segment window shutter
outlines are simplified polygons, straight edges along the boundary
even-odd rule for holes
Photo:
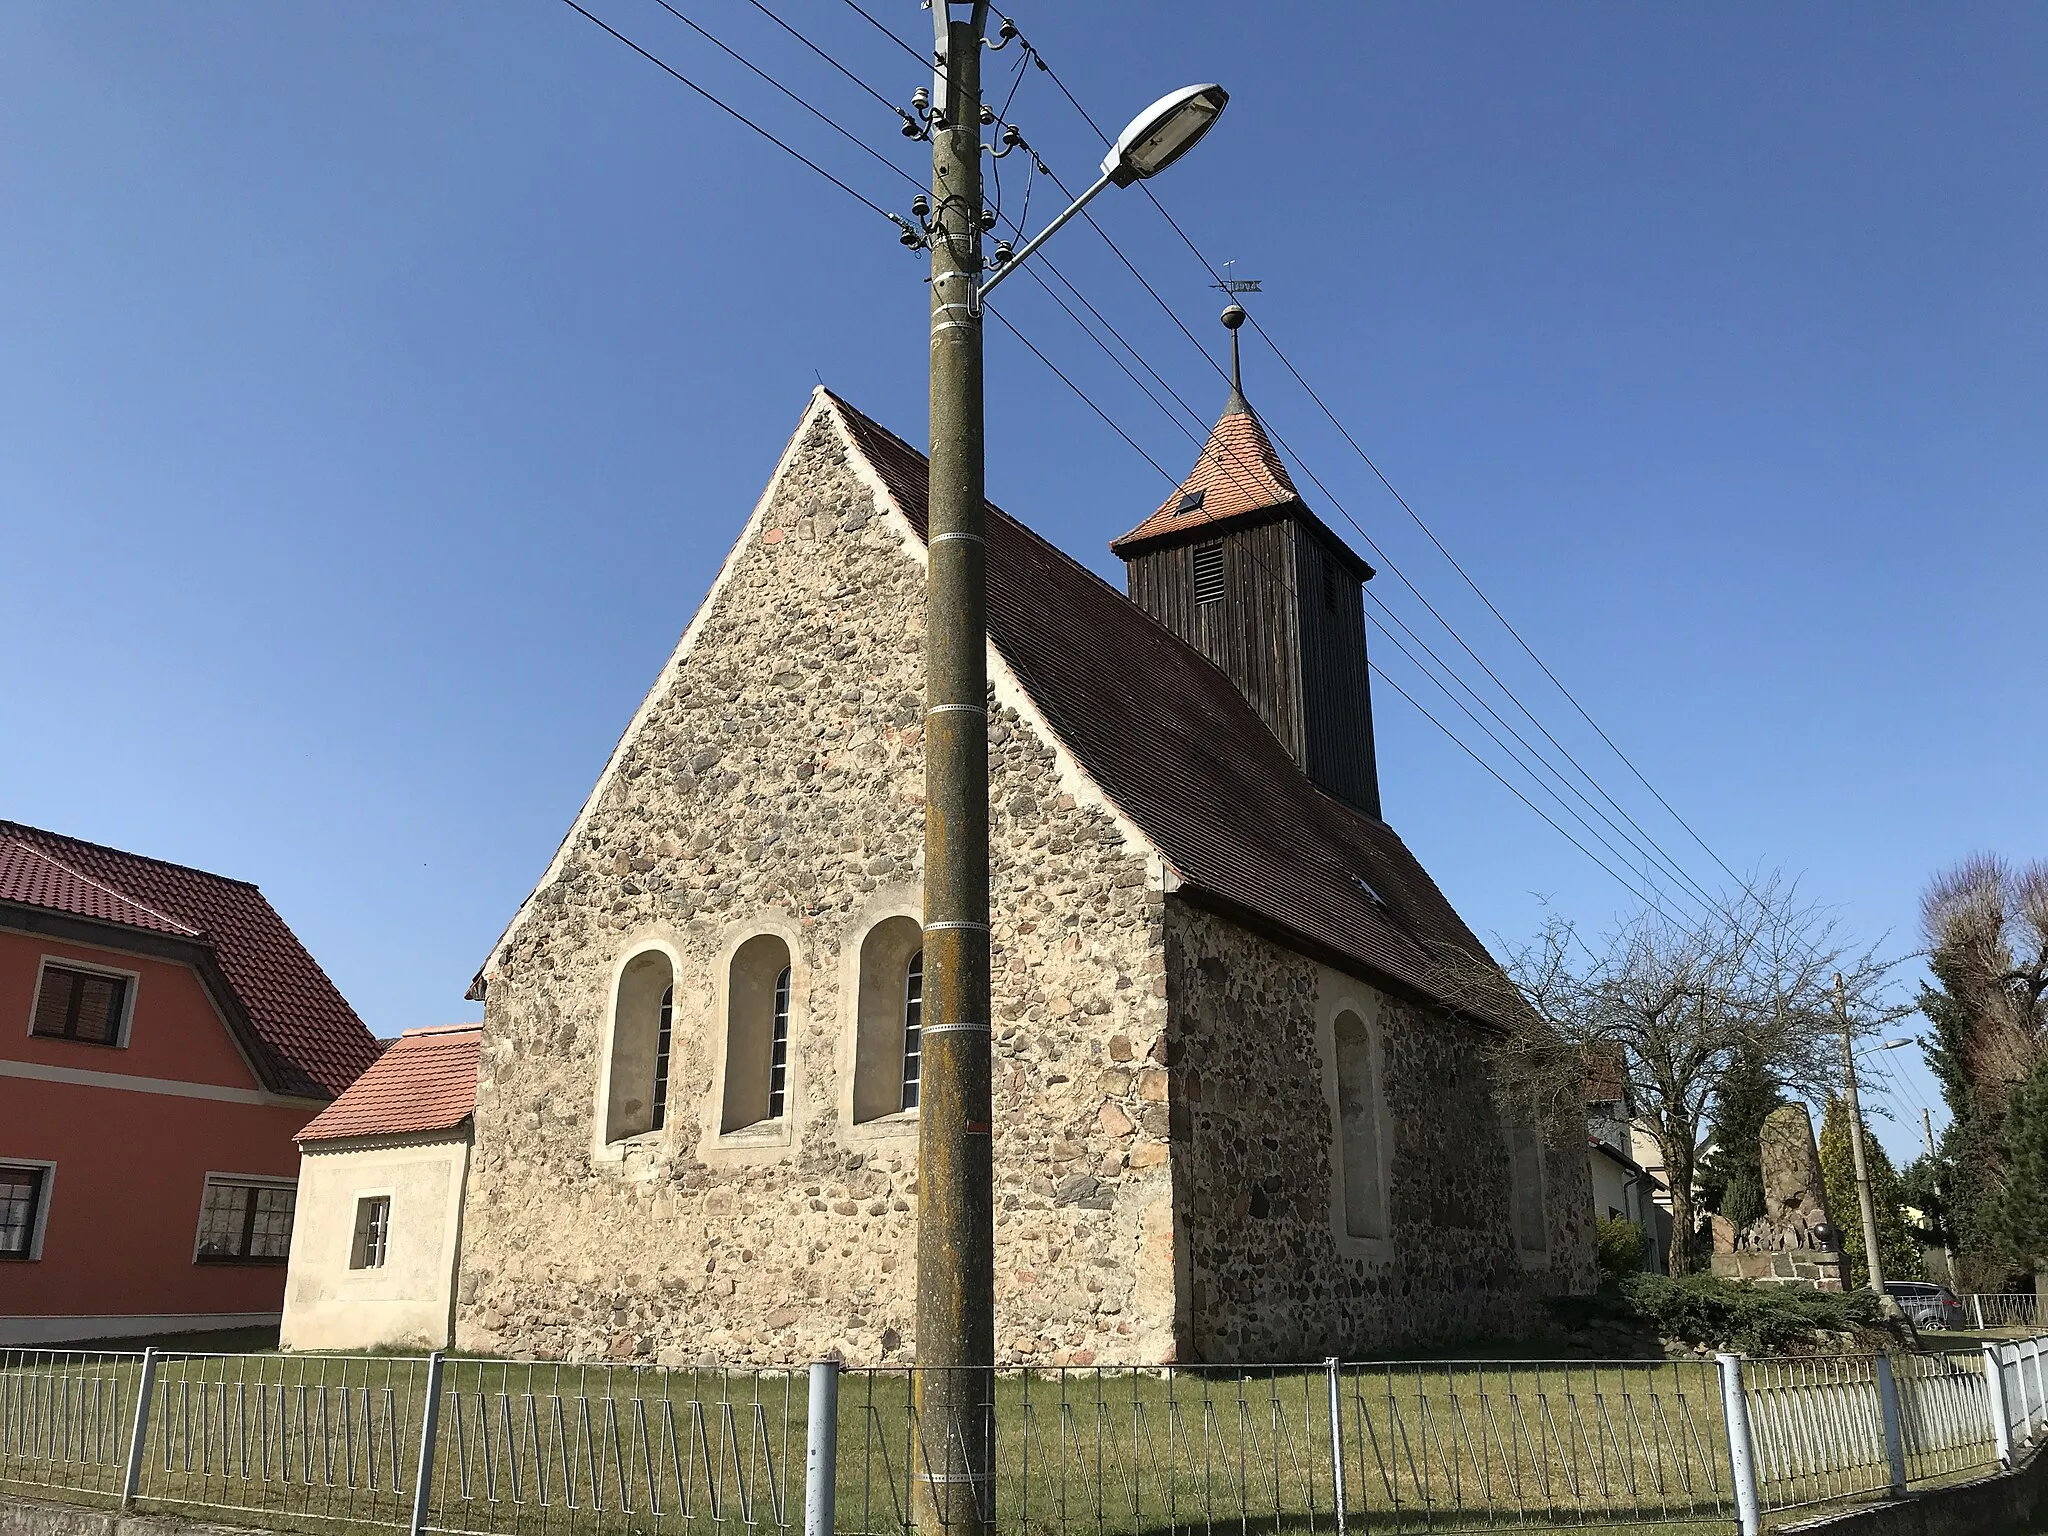
[[[1223,549],[1220,543],[1198,545],[1193,552],[1193,582],[1195,599],[1198,604],[1218,603],[1223,599],[1225,590]]]
[[[122,978],[86,974],[78,977],[81,995],[77,1018],[76,1035],[78,1039],[103,1044],[114,1044],[118,1040],[126,983]]]
[[[53,967],[46,967],[42,975],[33,1018],[33,1033],[44,1036],[62,1036],[66,1034],[73,986],[78,978],[76,973]]]

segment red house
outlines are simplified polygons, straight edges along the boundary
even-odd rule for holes
[[[255,886],[0,820],[0,1343],[28,1343],[267,1324],[280,1318],[299,1160],[293,1136],[376,1060],[382,1047]]]

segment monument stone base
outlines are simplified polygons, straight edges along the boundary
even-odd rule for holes
[[[1711,1256],[1711,1271],[1716,1277],[1752,1281],[1760,1285],[1800,1286],[1823,1291],[1841,1292],[1844,1288],[1842,1257],[1836,1252],[1817,1250],[1715,1252]]]

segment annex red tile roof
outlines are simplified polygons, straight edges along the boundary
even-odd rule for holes
[[[1338,956],[1410,991],[1496,1021],[1512,1005],[1475,966],[1487,952],[1391,828],[1316,789],[1223,671],[1093,573],[991,504],[987,509],[988,633],[1052,728],[1109,797],[1156,842],[1194,894],[1233,914],[1283,930],[1310,949]],[[916,449],[833,396],[856,444],[923,539],[927,525],[927,460]]]
[[[0,821],[0,901],[188,941],[201,958],[214,964],[253,1032],[242,1040],[269,1087],[281,1093],[328,1099],[346,1089],[379,1056],[380,1044],[255,885],[10,822]]]
[[[1298,493],[1258,419],[1241,394],[1233,390],[1223,415],[1217,420],[1191,472],[1152,516],[1109,546],[1121,557],[1158,539],[1174,537],[1298,503]]]
[[[299,1143],[444,1131],[458,1128],[474,1111],[482,1024],[473,1023],[407,1031],[349,1088],[296,1135]]]

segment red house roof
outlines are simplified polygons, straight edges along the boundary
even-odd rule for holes
[[[482,1024],[473,1023],[407,1031],[349,1088],[296,1135],[299,1143],[451,1130],[461,1125],[474,1110]]]
[[[0,820],[0,904],[47,912],[170,942],[225,984],[230,1022],[268,1087],[280,1093],[329,1099],[345,1090],[380,1055],[380,1044],[257,887],[252,884]]]

